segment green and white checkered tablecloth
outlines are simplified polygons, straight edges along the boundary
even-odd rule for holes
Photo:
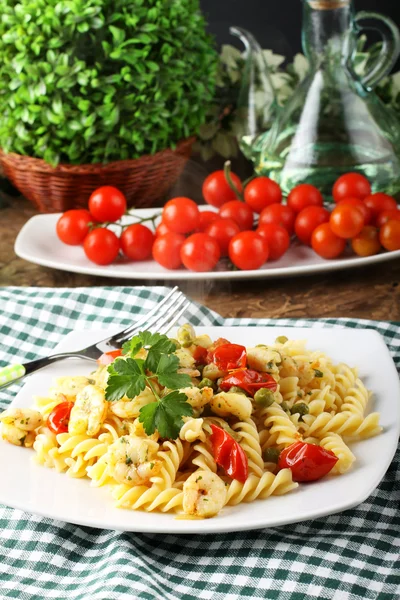
[[[239,533],[197,536],[184,536],[126,533],[92,529],[42,518],[0,505],[0,599],[13,598],[26,600],[54,598],[58,600],[193,600],[250,599],[307,600],[311,598],[343,600],[369,599],[392,600],[400,598],[400,573],[399,452],[384,479],[368,500],[353,510],[296,525]],[[53,289],[39,288],[0,288],[0,364],[9,363],[17,357],[28,360],[48,354],[66,332],[78,328],[98,329],[108,324],[127,325],[135,314],[142,314],[167,293],[165,288],[106,287],[102,288]],[[187,316],[194,325],[293,325],[313,327],[368,327],[382,333],[400,371],[400,323],[332,319],[318,320],[279,320],[224,319],[206,308],[193,303]],[[15,385],[0,393],[0,409],[4,409],[19,387]]]

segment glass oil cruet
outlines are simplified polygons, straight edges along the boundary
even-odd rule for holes
[[[315,185],[329,198],[333,184],[341,174],[352,171],[362,173],[370,179],[374,190],[394,194],[400,191],[400,122],[390,108],[386,107],[374,92],[374,87],[390,72],[400,53],[400,35],[396,25],[389,19],[376,13],[362,12],[355,15],[351,0],[304,0],[303,48],[310,65],[309,72],[282,109],[279,105],[260,46],[250,33],[240,28],[232,28],[231,33],[239,37],[246,47],[245,65],[238,105],[241,129],[238,133],[239,144],[246,157],[253,161],[257,175],[266,175],[279,182],[286,194],[299,183],[307,182]],[[359,32],[365,29],[378,30],[383,39],[381,53],[365,75],[358,77],[353,62]]]

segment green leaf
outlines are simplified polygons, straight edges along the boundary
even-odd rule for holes
[[[143,371],[143,361],[135,360],[128,358],[126,359],[116,359],[108,368],[109,376],[105,395],[107,400],[112,401],[118,400],[125,396],[129,398],[133,398],[146,388],[146,377]]]
[[[158,380],[161,385],[171,389],[177,389],[187,387],[191,385],[191,379],[189,375],[177,373],[177,369],[179,368],[179,359],[175,354],[168,355],[164,354],[160,357],[156,373]]]
[[[161,437],[176,439],[183,424],[182,416],[193,416],[193,409],[187,401],[186,395],[174,390],[158,402],[151,403],[141,408],[139,415],[139,421],[142,423],[147,435],[151,435],[157,430]]]

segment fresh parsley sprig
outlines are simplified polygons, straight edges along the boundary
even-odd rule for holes
[[[136,396],[148,386],[154,394],[156,401],[145,406],[140,409],[139,420],[142,424],[147,435],[151,435],[156,429],[162,437],[176,439],[183,424],[182,416],[190,416],[194,413],[191,406],[187,401],[187,396],[177,390],[192,385],[189,375],[178,373],[179,359],[174,353],[177,347],[167,336],[143,331],[123,345],[124,358],[117,358],[108,368],[109,376],[106,391],[106,399],[110,401],[117,401],[124,397],[131,399]],[[156,379],[161,386],[172,390],[166,395],[160,398],[154,385]],[[147,350],[146,359],[136,358],[141,349]]]

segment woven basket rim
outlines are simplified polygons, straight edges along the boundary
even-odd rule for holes
[[[133,165],[137,166],[139,162],[153,162],[159,155],[168,153],[175,154],[179,154],[194,143],[196,137],[193,136],[179,141],[176,145],[175,149],[167,148],[154,154],[147,154],[135,159],[127,159],[105,163],[89,163],[78,165],[72,165],[65,163],[61,163],[54,167],[42,159],[10,152],[6,153],[0,148],[0,157],[6,163],[12,164],[14,167],[23,165],[25,169],[37,172],[57,174],[78,174],[94,173],[100,171],[104,172],[111,171],[122,171],[131,169]]]

